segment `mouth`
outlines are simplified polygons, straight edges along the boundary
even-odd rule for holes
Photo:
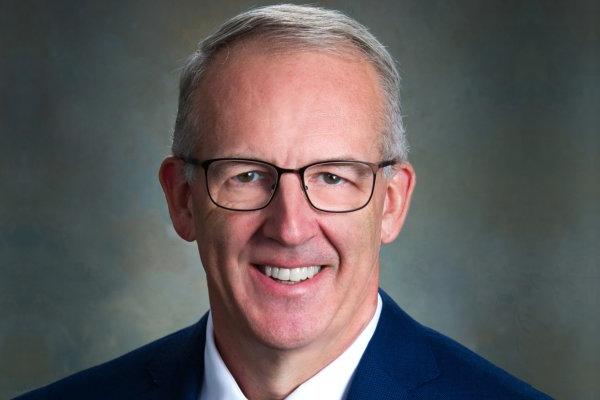
[[[284,284],[293,285],[312,278],[320,272],[323,267],[319,265],[294,268],[284,268],[267,265],[256,265],[257,269],[263,274],[269,277],[279,283]]]

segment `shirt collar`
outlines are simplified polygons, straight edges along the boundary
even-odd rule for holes
[[[285,400],[300,400],[322,398],[337,400],[343,399],[358,364],[366,348],[374,333],[381,314],[382,302],[380,295],[378,294],[377,308],[371,320],[351,345],[337,358],[293,391]],[[204,371],[202,389],[199,400],[215,399],[230,400],[247,400],[219,354],[214,342],[212,316],[209,312],[207,324],[204,357]]]

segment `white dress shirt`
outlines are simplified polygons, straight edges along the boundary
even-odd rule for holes
[[[285,400],[312,400],[317,399],[340,400],[344,399],[355,370],[367,346],[373,335],[381,313],[382,301],[378,294],[377,308],[371,320],[351,345],[337,358],[308,380],[295,389]],[[206,333],[206,338],[204,356],[204,372],[202,389],[198,400],[247,400],[219,354],[214,341],[212,317],[209,312]]]

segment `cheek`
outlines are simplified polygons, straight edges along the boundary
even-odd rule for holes
[[[235,287],[239,288],[243,277],[242,270],[239,266],[240,259],[248,241],[249,233],[244,227],[247,225],[233,216],[229,215],[227,211],[215,209],[207,213],[199,215],[196,221],[197,230],[199,233],[197,243],[201,261],[206,274],[209,293],[221,299],[230,298]]]
[[[332,215],[335,219],[330,221],[323,229],[329,240],[337,250],[340,260],[341,265],[348,265],[351,267],[358,267],[366,264],[370,264],[376,260],[379,249],[381,224],[380,217],[373,208],[369,207],[353,213]]]
[[[233,263],[239,259],[255,231],[259,225],[256,216],[248,213],[238,213],[220,209],[216,207],[209,207],[196,213],[196,228],[198,233],[198,246],[200,251],[200,255],[205,269],[215,266],[220,266],[219,270],[224,266]]]

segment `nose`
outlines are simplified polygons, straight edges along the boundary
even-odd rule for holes
[[[302,183],[299,176],[293,173],[287,173],[281,175],[277,192],[269,205],[263,210],[268,214],[262,229],[265,236],[285,246],[298,246],[308,241],[315,236],[318,228],[315,218],[315,211],[310,205],[301,187]]]

